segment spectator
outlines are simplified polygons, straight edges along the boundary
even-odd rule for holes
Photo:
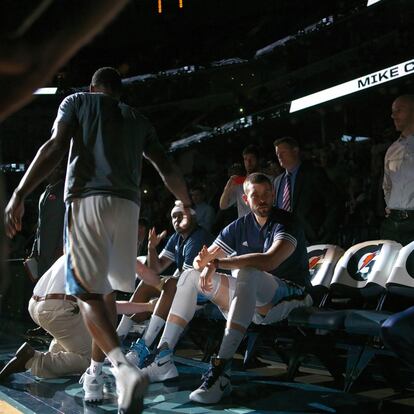
[[[308,161],[302,161],[298,142],[293,137],[284,137],[274,141],[275,151],[280,164],[285,172],[274,179],[275,197],[275,205],[288,211],[292,211],[304,228],[306,238],[309,244],[328,243],[336,243],[339,217],[343,207],[334,184],[329,180],[325,172],[320,168],[315,167]]]
[[[392,105],[392,117],[394,121],[395,129],[401,133],[399,138],[389,147],[385,155],[383,188],[386,205],[386,217],[382,224],[381,233],[382,238],[393,240],[405,245],[414,240],[414,95],[403,95],[396,98]]]
[[[208,204],[205,200],[205,190],[203,186],[199,185],[197,186],[193,186],[190,191],[190,195],[193,202],[195,212],[196,212],[197,223],[207,231],[211,233],[215,218],[215,212],[213,207]]]
[[[257,146],[252,144],[245,147],[242,153],[245,172],[241,175],[232,175],[227,182],[220,199],[220,209],[224,210],[235,204],[237,205],[238,217],[244,216],[244,215],[249,213],[250,211],[243,199],[243,184],[246,174],[248,175],[259,170],[260,161],[259,150]]]

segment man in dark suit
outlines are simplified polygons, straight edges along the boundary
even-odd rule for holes
[[[338,228],[338,222],[342,208],[340,198],[335,186],[329,179],[323,169],[314,166],[308,162],[301,160],[299,144],[296,139],[289,137],[284,137],[274,141],[275,151],[280,165],[286,171],[274,179],[275,199],[275,206],[293,212],[301,222],[305,231],[306,238],[309,244],[328,243],[336,243]]]

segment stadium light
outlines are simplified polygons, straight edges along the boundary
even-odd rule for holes
[[[57,91],[57,87],[43,87],[45,88],[40,88],[36,90],[33,94],[36,95],[49,95],[56,94]]]
[[[368,0],[367,4],[367,8],[368,7],[382,0]]]

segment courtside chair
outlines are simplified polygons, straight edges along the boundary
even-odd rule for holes
[[[376,240],[356,244],[347,250],[337,263],[329,289],[329,298],[325,300],[323,308],[314,307],[291,313],[288,319],[289,325],[297,327],[302,330],[306,338],[304,342],[305,349],[309,349],[324,363],[336,380],[340,380],[342,368],[333,349],[337,347],[346,349],[347,355],[345,371],[345,388],[349,388],[350,376],[353,368],[359,359],[361,351],[360,347],[354,348],[344,337],[346,317],[354,310],[372,309],[380,311],[386,296],[386,284],[398,254],[402,246],[394,241],[384,240]]]
[[[382,343],[380,336],[381,327],[383,322],[395,312],[381,308],[376,310],[370,311],[360,310],[351,312],[345,320],[345,329],[348,334],[361,336],[366,340],[361,350],[359,357],[350,374],[350,383],[354,382],[361,374],[376,355],[390,355],[391,351],[387,350]],[[401,248],[395,261],[389,277],[386,282],[387,296],[393,299],[400,297],[408,298],[414,300],[414,241],[405,247]],[[399,311],[403,311],[407,305],[405,304]]]

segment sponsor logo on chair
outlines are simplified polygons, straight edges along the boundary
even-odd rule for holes
[[[311,279],[315,276],[323,263],[327,250],[328,249],[325,249],[321,250],[315,250],[309,253],[308,256],[308,266]]]
[[[349,275],[354,279],[360,281],[367,281],[368,277],[371,272],[374,265],[381,251],[383,245],[381,244],[379,245],[375,245],[367,246],[355,252],[349,261],[347,267]]]
[[[414,278],[414,249],[408,256],[406,262],[406,269],[408,274],[413,278]]]

